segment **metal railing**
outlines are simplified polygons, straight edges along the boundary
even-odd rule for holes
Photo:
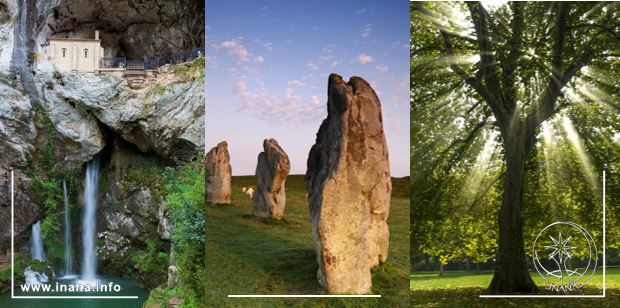
[[[146,70],[146,64],[145,66],[146,60],[127,60],[127,65],[126,69],[129,70]]]
[[[101,68],[123,68],[127,70],[156,70],[160,67],[167,64],[177,64],[192,61],[204,55],[204,48],[198,48],[196,49],[187,51],[183,51],[160,57],[150,58],[146,58],[143,60],[128,60],[124,57],[102,58],[100,65]]]
[[[126,57],[112,57],[110,58],[102,58],[100,61],[100,67],[103,68],[126,68],[127,64],[127,60]]]

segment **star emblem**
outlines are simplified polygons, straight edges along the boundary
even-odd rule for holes
[[[571,236],[565,239],[562,238],[561,231],[556,239],[549,235],[554,244],[545,246],[544,247],[548,249],[552,249],[552,251],[549,255],[549,259],[554,259],[557,257],[560,264],[563,264],[569,257],[571,259],[573,255],[568,251],[577,248],[574,246],[570,246],[566,243],[573,237]]]

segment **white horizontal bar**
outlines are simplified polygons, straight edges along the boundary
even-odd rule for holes
[[[605,298],[605,295],[479,295],[480,298]]]

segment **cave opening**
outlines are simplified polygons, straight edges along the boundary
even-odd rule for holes
[[[45,20],[39,37],[42,44],[49,38],[58,38],[95,39],[95,31],[99,31],[99,38],[104,49],[104,57],[123,57],[134,60],[167,56],[173,53],[204,47],[204,2],[188,0],[179,1],[157,1],[123,2],[110,6],[100,1],[78,1],[66,0],[59,2],[57,6],[50,10]],[[184,7],[183,11],[177,8]]]

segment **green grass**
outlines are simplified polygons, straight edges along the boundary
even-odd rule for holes
[[[266,219],[259,220],[252,218],[252,203],[241,191],[241,187],[256,186],[255,178],[251,176],[233,177],[232,205],[207,205],[206,233],[206,265],[207,271],[206,294],[207,306],[250,307],[300,306],[305,307],[409,307],[407,284],[409,273],[409,208],[408,179],[394,179],[394,188],[389,221],[390,234],[390,248],[388,261],[373,270],[373,293],[382,295],[381,299],[355,298],[339,298],[319,299],[315,298],[281,299],[255,299],[227,298],[227,294],[327,294],[319,285],[316,278],[317,263],[311,233],[303,175],[290,175],[286,182],[287,199],[285,218],[281,221]]]
[[[488,306],[497,307],[559,307],[567,305],[566,299],[480,299],[479,295],[484,293],[491,281],[494,272],[482,272],[478,274],[462,271],[446,271],[443,276],[439,276],[437,272],[417,272],[410,276],[411,302],[412,306],[437,307],[451,307],[455,306],[466,307],[484,307]],[[571,299],[570,306],[584,307],[592,305],[597,305],[605,307],[617,307],[620,296],[620,267],[608,267],[606,271],[606,287],[607,299]],[[602,270],[599,269],[589,282],[589,288],[581,290],[580,294],[602,294]],[[536,273],[530,274],[543,293],[555,294],[545,290],[544,280]]]

